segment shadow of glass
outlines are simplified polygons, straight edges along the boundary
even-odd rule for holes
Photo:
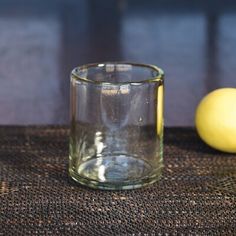
[[[185,161],[183,156],[187,156],[191,159],[188,167],[192,174],[196,175],[205,179],[203,186],[207,191],[214,191],[221,193],[221,194],[232,193],[236,194],[236,158],[235,154],[221,152],[210,147],[205,144],[200,138],[194,128],[177,128],[173,129],[167,128],[165,134],[165,143],[168,152],[172,149],[177,152],[179,151],[183,157],[183,162]]]
[[[200,154],[218,155],[231,156],[233,155],[231,154],[222,152],[212,148],[203,142],[198,135],[195,129],[196,128],[189,127],[187,128],[183,127],[180,127],[176,128],[165,128],[164,144],[168,146],[169,147],[175,147],[178,149],[180,149],[191,152],[196,152]]]

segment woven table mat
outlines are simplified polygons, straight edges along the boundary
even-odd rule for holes
[[[236,154],[225,154],[211,149],[201,142],[193,128],[165,128],[165,141],[164,152],[165,166],[163,175],[160,181],[151,186],[136,190],[118,191],[109,191],[93,190],[79,185],[68,177],[68,128],[59,126],[47,126],[43,127],[0,127],[0,235],[148,235],[236,235]]]

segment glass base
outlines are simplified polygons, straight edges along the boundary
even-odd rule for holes
[[[162,163],[157,170],[153,170],[153,168],[146,162],[140,159],[135,158],[131,156],[123,155],[117,155],[115,156],[108,156],[91,159],[81,164],[77,170],[73,168],[69,169],[70,174],[73,179],[81,184],[97,189],[117,190],[128,189],[133,189],[148,185],[154,183],[161,177]]]

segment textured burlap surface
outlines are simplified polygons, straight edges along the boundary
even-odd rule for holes
[[[68,128],[60,126],[47,126],[43,127],[0,127],[0,235],[145,235],[236,235],[236,155],[222,153],[211,149],[201,142],[193,128],[166,128],[165,133],[165,143],[164,152],[165,166],[162,178],[159,182],[145,188],[126,191],[108,191],[94,190],[80,186],[68,177]]]

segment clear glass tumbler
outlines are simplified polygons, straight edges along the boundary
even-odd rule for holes
[[[163,162],[163,80],[164,75],[162,70],[155,66],[149,65],[131,63],[115,62],[110,63],[91,64],[78,67],[73,70],[71,76],[71,125],[70,140],[69,173],[73,179],[82,184],[93,188],[114,190],[117,189],[131,189],[141,187],[152,183],[160,179]]]

